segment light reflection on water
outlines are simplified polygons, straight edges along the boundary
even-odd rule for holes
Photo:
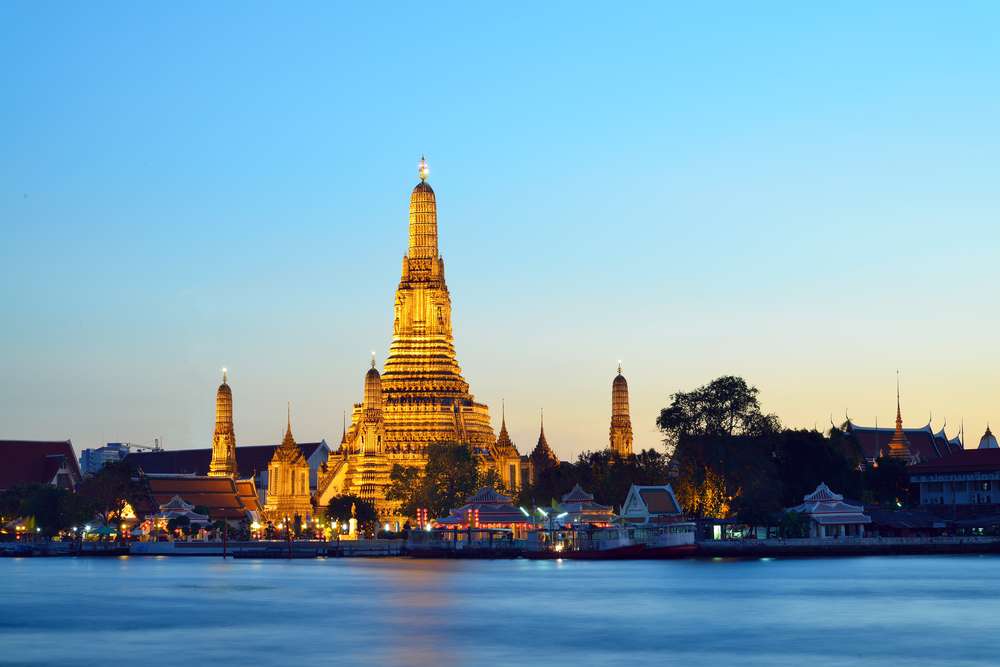
[[[267,665],[354,664],[434,666],[475,664],[524,665],[684,664],[699,665],[1000,665],[996,627],[1000,619],[1000,557],[954,557],[597,562],[504,560],[492,561],[345,559],[253,562],[198,558],[50,559],[0,559],[0,665],[95,665],[119,662],[152,665]]]

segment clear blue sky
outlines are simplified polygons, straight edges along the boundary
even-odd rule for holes
[[[497,408],[506,397],[509,427],[522,453],[535,444],[538,408],[545,407],[548,440],[562,457],[606,445],[611,380],[619,358],[630,381],[637,445],[656,445],[655,415],[671,393],[735,372],[760,387],[764,405],[792,426],[822,426],[846,409],[860,422],[893,419],[895,369],[902,370],[904,415],[910,425],[964,422],[977,439],[989,418],[1000,423],[997,352],[1000,70],[996,3],[718,3],[701,10],[677,4],[384,4],[176,3],[150,4],[7,2],[0,5],[0,273],[0,373],[0,437],[72,438],[77,447],[162,436],[167,447],[208,446],[219,367],[230,367],[240,443],[276,441],[290,399],[297,438],[338,440],[342,411],[359,398],[370,349],[383,359],[390,340],[392,300],[406,246],[407,200],[420,154],[427,154],[439,202],[441,243],[453,300],[459,359],[477,397]]]

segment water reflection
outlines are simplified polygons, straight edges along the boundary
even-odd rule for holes
[[[992,619],[1000,617],[1000,591],[984,584],[1000,575],[1000,559],[993,557],[890,558],[587,563],[574,561],[488,561],[340,559],[253,562],[212,559],[0,559],[0,665],[102,665],[121,660],[152,665],[221,665],[402,664],[415,666],[565,664],[805,665],[947,664],[992,665],[1000,663]]]

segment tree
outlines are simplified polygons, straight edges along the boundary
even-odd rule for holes
[[[864,477],[866,496],[868,501],[891,507],[908,504],[910,493],[906,464],[902,460],[883,457],[875,461],[874,465],[865,471]]]
[[[105,525],[113,525],[118,523],[130,498],[134,498],[139,491],[137,482],[133,481],[131,468],[125,462],[114,462],[107,464],[95,475],[84,480],[79,489],[79,495],[93,503],[95,513]]]
[[[330,520],[339,524],[346,524],[352,516],[352,506],[354,509],[354,517],[365,532],[372,532],[374,525],[378,523],[378,516],[375,507],[368,501],[357,496],[346,494],[333,497],[327,506],[326,515]]]
[[[683,436],[757,436],[776,432],[781,427],[776,415],[762,413],[758,399],[758,389],[748,385],[744,379],[734,376],[723,376],[690,392],[677,392],[671,396],[671,404],[662,409],[657,419],[657,426],[664,435],[664,441],[670,451],[675,449]]]
[[[480,469],[479,461],[468,444],[451,442],[431,443],[427,448],[428,461],[422,473],[416,469],[398,465],[394,466],[390,474],[391,484],[387,492],[387,498],[401,502],[400,513],[414,517],[417,509],[426,508],[431,517],[442,517],[447,515],[450,509],[459,507],[481,487],[488,486],[503,491],[499,476],[490,468]]]

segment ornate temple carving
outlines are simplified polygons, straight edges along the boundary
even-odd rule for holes
[[[618,372],[612,383],[612,413],[609,434],[609,446],[611,451],[620,456],[631,456],[633,452],[633,436],[630,418],[628,390],[627,382],[622,373],[621,365],[619,363]]]

